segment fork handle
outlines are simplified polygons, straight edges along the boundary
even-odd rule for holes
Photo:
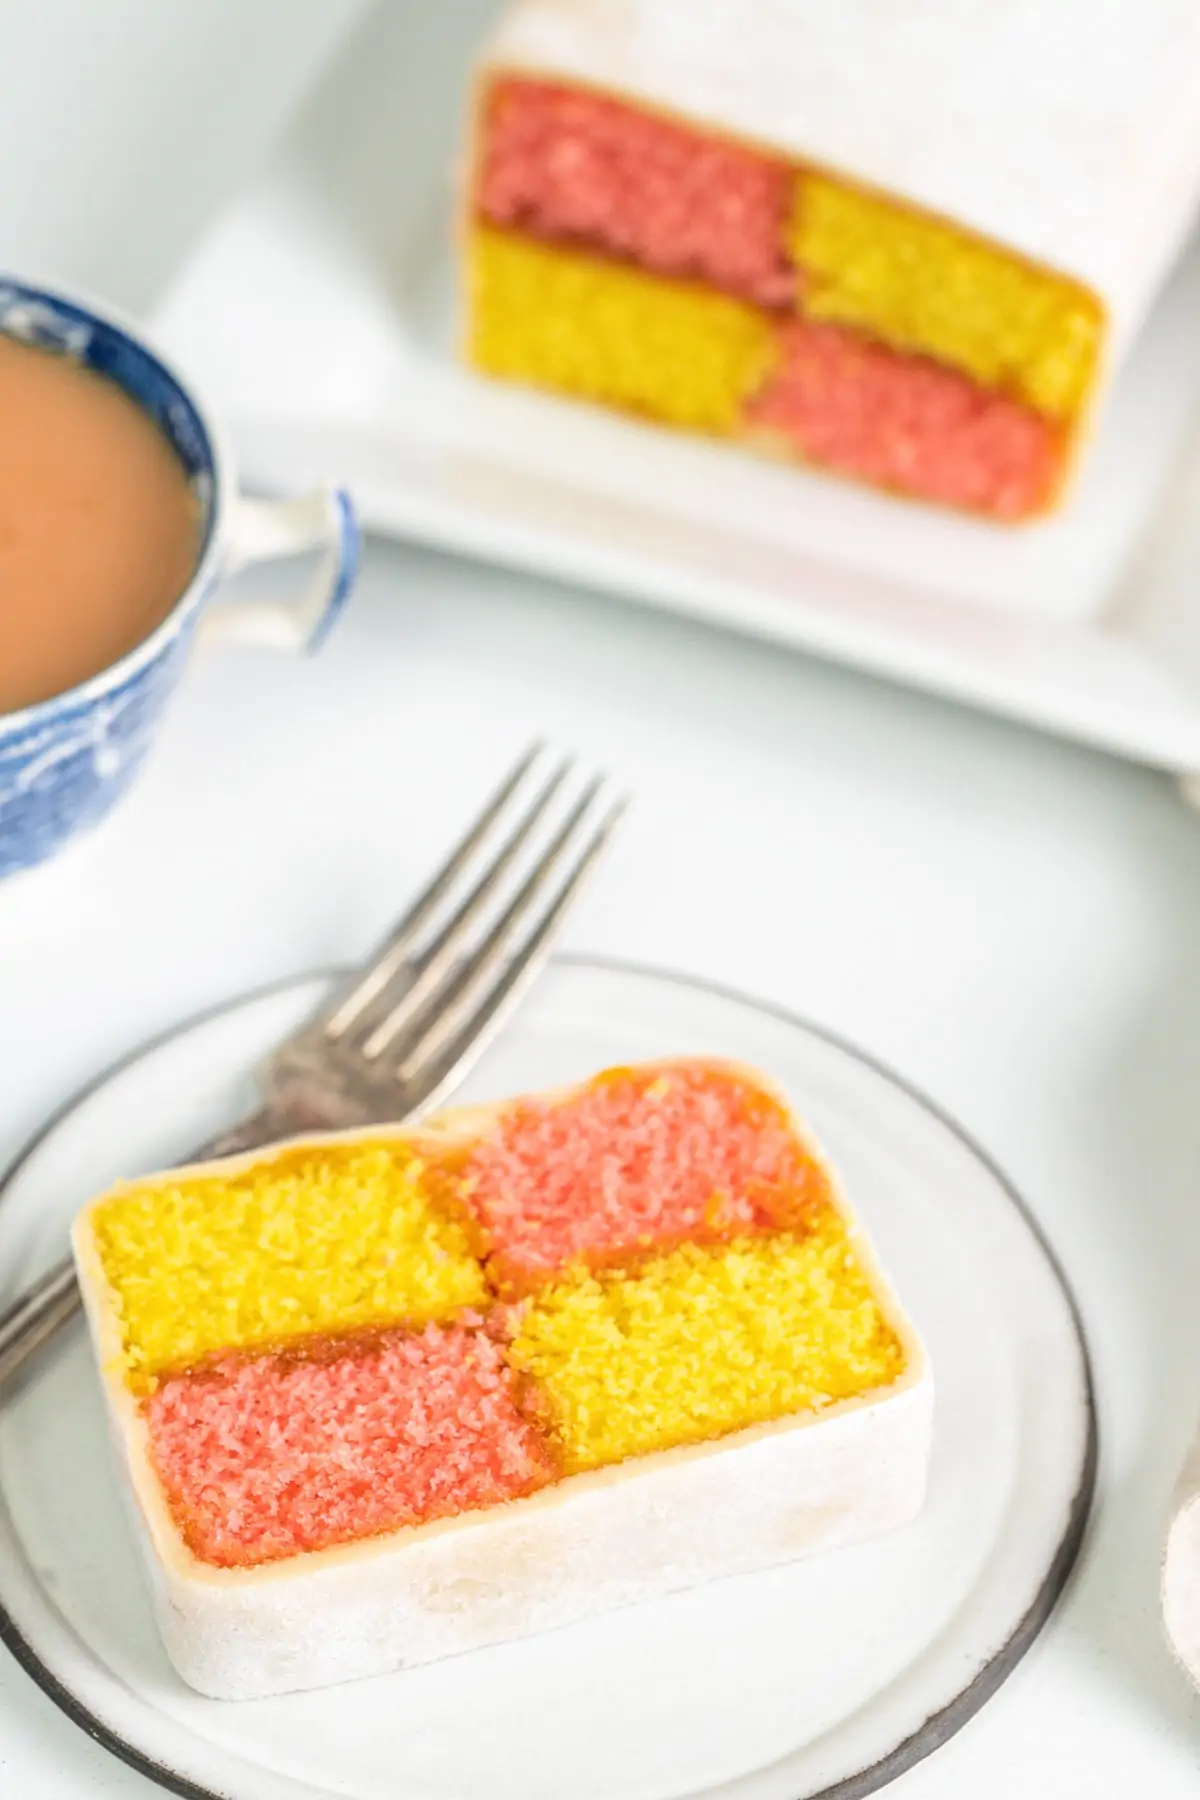
[[[52,1340],[81,1307],[81,1297],[72,1258],[64,1258],[30,1286],[0,1314],[0,1390],[37,1352]],[[265,1107],[194,1151],[185,1161],[196,1162],[256,1149],[288,1134],[289,1126],[281,1114]]]

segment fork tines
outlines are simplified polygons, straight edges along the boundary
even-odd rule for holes
[[[626,802],[610,793],[606,781],[568,757],[551,764],[541,744],[529,750],[503,782],[447,860],[371,959],[349,978],[325,1010],[277,1048],[264,1074],[268,1104],[196,1153],[194,1160],[257,1148],[292,1134],[297,1127],[279,1082],[301,1076],[303,1129],[342,1127],[385,1118],[410,1119],[430,1108],[480,1051],[544,961],[558,928],[618,824]],[[23,1364],[79,1306],[79,1292],[70,1258],[55,1266],[0,1316],[0,1383]]]
[[[374,1064],[390,1066],[404,1086],[418,1083],[430,1096],[494,1031],[545,960],[557,931],[616,828],[627,802],[612,792],[604,776],[587,771],[571,755],[555,759],[537,742],[510,771],[453,851],[346,993],[338,995],[324,1023],[325,1033]]]

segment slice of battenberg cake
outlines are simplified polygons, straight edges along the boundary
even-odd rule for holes
[[[474,97],[466,229],[468,358],[481,370],[550,387],[678,427],[739,439],[890,490],[1011,522],[1042,513],[1056,501],[1099,386],[1138,324],[1180,242],[1200,188],[1200,110],[1193,95],[1200,58],[1200,7],[1192,0],[1154,0],[1148,9],[1090,1],[834,0],[514,0],[483,58]]]
[[[921,1507],[929,1449],[932,1385],[924,1355],[820,1155],[774,1092],[751,1070],[694,1060],[605,1072],[575,1089],[440,1115],[418,1131],[330,1137],[122,1185],[90,1204],[75,1223],[74,1248],[108,1401],[151,1566],[165,1647],[184,1680],[216,1697],[251,1697],[331,1683],[521,1636],[716,1576],[768,1566],[901,1524]]]

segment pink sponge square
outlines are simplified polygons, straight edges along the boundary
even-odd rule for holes
[[[1062,465],[1065,445],[1060,427],[1003,393],[982,389],[966,376],[922,356],[894,351],[837,325],[796,320],[779,331],[783,358],[769,386],[750,408],[751,422],[784,435],[802,454],[821,466],[904,493],[978,511],[999,519],[1019,519],[1048,504]]]
[[[795,294],[795,275],[784,249],[791,180],[786,166],[735,143],[706,135],[590,92],[529,80],[503,79],[493,87],[486,112],[478,204],[487,220],[555,240],[583,243],[633,261],[654,272],[703,279],[720,288],[770,306],[786,306]]]
[[[461,1166],[461,1191],[485,1230],[496,1277],[518,1291],[526,1291],[565,1267],[580,1263],[596,1267],[684,1241],[714,1242],[739,1234],[798,1224],[826,1200],[829,1186],[820,1166],[799,1145],[780,1102],[728,1067],[693,1063],[608,1072],[564,1100],[526,1100],[506,1109]]]
[[[520,1414],[499,1345],[478,1324],[460,1324],[394,1332],[305,1356],[272,1354],[240,1359],[165,1380],[145,1404],[153,1461],[183,1535],[198,1558],[224,1567],[250,1565],[498,1503],[535,1490],[558,1473],[537,1431]]]

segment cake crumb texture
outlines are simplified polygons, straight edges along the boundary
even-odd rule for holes
[[[688,1239],[699,1243],[806,1222],[827,1202],[830,1184],[822,1166],[797,1137],[783,1104],[743,1075],[722,1065],[695,1063],[609,1070],[564,1100],[529,1098],[503,1110],[455,1175],[464,1198],[480,1220],[498,1274],[512,1285],[525,1287],[582,1260],[592,1267]]]
[[[478,191],[479,209],[488,222],[556,242],[593,244],[661,275],[701,278],[720,290],[770,306],[788,306],[795,294],[796,276],[785,250],[793,181],[786,163],[580,88],[504,77],[489,89]]]
[[[573,395],[707,434],[730,435],[740,423],[746,402],[760,390],[778,355],[769,316],[751,305],[695,283],[651,275],[642,269],[479,225],[470,244],[471,357],[478,367],[496,376],[536,382]]]
[[[1027,263],[946,223],[823,176],[804,174],[797,184],[791,237],[794,256],[805,274],[804,309],[809,317],[862,327],[881,342],[930,355],[982,384],[1017,397],[1053,419],[1068,419],[1080,409],[1094,375],[1103,323],[1099,304],[1076,283]]]
[[[488,1302],[491,1291],[464,1226],[430,1194],[420,1158],[404,1144],[359,1144],[290,1151],[233,1175],[220,1172],[130,1186],[99,1205],[93,1218],[96,1244],[120,1314],[128,1374],[134,1386],[145,1386],[163,1371],[185,1369],[221,1352],[282,1344],[307,1335],[400,1323],[423,1324]]]
[[[647,1261],[635,1272],[581,1273],[544,1288],[524,1307],[508,1354],[511,1365],[532,1378],[566,1473],[575,1473],[676,1446],[702,1442],[751,1425],[822,1407],[893,1382],[905,1366],[901,1342],[880,1310],[839,1217],[830,1209],[808,1234],[741,1238],[725,1246],[683,1245]]]
[[[783,356],[776,375],[748,411],[752,424],[782,434],[807,461],[896,491],[1014,521],[1045,509],[1054,496],[1066,455],[1064,430],[1029,407],[922,356],[898,353],[840,326],[797,320],[782,332]]]
[[[417,1333],[387,1332],[335,1355],[311,1358],[277,1353],[227,1361],[203,1372],[166,1378],[145,1404],[152,1460],[186,1542],[198,1558],[221,1567],[248,1566],[496,1504],[535,1491],[558,1472],[536,1429],[518,1412],[500,1348],[478,1325],[430,1326]]]
[[[776,1095],[748,1070],[692,1058],[607,1070],[566,1093],[510,1101],[469,1132],[470,1115],[413,1137],[294,1146],[244,1166],[129,1184],[94,1206],[89,1219],[124,1339],[123,1378],[138,1400],[153,1466],[178,1529],[197,1558],[221,1567],[245,1567],[507,1502],[571,1475],[815,1410],[891,1384],[904,1372],[905,1352],[866,1275],[827,1170]]]

